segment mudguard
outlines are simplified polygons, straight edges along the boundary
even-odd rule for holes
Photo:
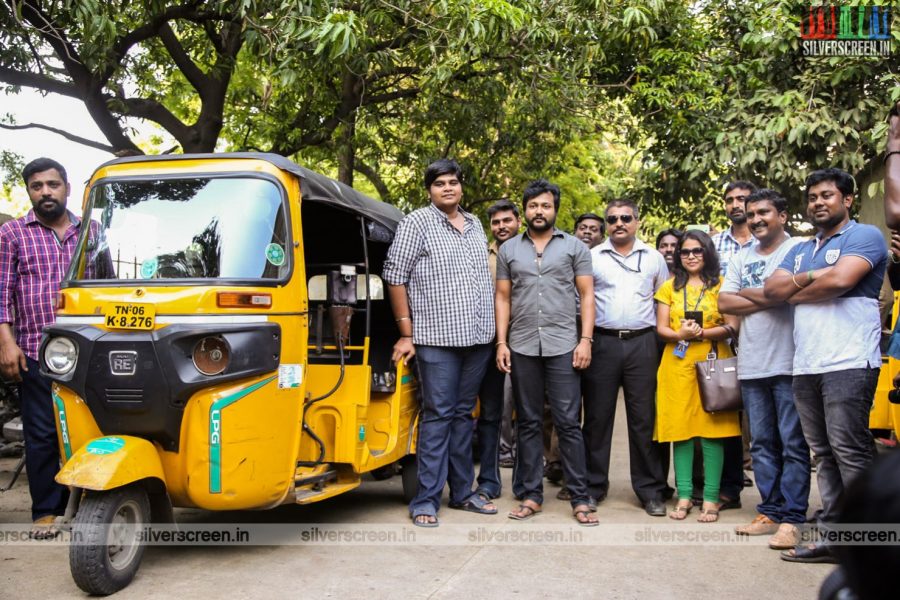
[[[57,475],[55,480],[60,484],[85,489],[99,491],[117,488],[139,480],[154,478],[165,484],[166,480],[159,455],[159,450],[150,442],[141,438],[123,435],[96,438],[79,448],[65,464]]]

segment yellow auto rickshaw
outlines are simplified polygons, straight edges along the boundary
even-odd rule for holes
[[[72,488],[75,503],[70,560],[73,579],[86,592],[109,595],[130,583],[144,553],[139,531],[150,523],[170,521],[173,507],[195,507],[210,510],[265,509],[285,504],[317,502],[358,487],[365,472],[384,478],[402,464],[405,497],[415,493],[416,382],[412,373],[391,362],[391,348],[398,334],[378,275],[402,212],[277,155],[254,153],[124,157],[99,166],[86,189],[81,237],[58,298],[56,323],[45,330],[40,350],[42,370],[51,380],[63,466],[56,480]]]

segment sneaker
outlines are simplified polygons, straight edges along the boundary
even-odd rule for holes
[[[760,535],[768,535],[776,533],[781,528],[778,524],[765,515],[760,514],[749,524],[735,527],[735,534],[753,536]]]
[[[59,535],[60,531],[56,524],[56,516],[52,515],[48,515],[35,520],[33,523],[30,534],[31,539],[38,540],[44,540],[53,539]]]
[[[789,523],[782,523],[778,528],[776,532],[769,540],[768,544],[770,548],[777,550],[788,550],[795,547],[800,541],[800,533],[799,529],[796,525]]]

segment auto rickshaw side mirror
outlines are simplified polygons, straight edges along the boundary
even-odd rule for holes
[[[322,274],[311,277],[308,283],[308,295],[310,301],[323,302],[327,300],[328,294],[328,274]],[[382,279],[377,275],[369,274],[369,296],[371,300],[384,300],[384,285]],[[362,301],[366,300],[366,276],[363,274],[357,274],[356,290],[357,300]]]

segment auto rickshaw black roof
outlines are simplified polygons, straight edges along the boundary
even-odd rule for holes
[[[227,160],[236,159],[243,160],[248,159],[263,160],[285,171],[295,174],[303,180],[301,188],[303,200],[325,203],[361,215],[388,228],[393,233],[396,229],[397,225],[404,215],[399,209],[387,203],[373,199],[342,183],[303,167],[282,156],[270,153],[238,152],[228,153],[169,154],[165,155],[143,155],[118,158],[104,163],[100,168],[112,165],[129,163],[207,159]]]

